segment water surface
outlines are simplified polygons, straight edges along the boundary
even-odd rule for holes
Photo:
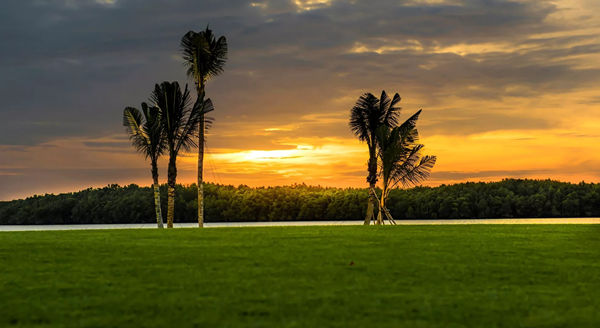
[[[600,224],[600,218],[526,218],[521,219],[515,218],[513,219],[479,219],[457,220],[397,220],[397,225],[445,225],[468,224]],[[0,231],[35,231],[58,230],[75,230],[98,229],[147,229],[156,228],[156,224],[141,224],[90,224],[68,225],[0,225]],[[364,221],[287,221],[265,222],[227,222],[205,223],[205,227],[209,228],[228,227],[253,227],[276,226],[303,226],[334,225],[361,225]],[[192,228],[197,227],[197,223],[175,223],[175,228]]]

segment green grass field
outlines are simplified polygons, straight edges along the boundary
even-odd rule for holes
[[[163,326],[232,327],[236,326],[279,327],[519,327],[600,327],[600,225],[466,225],[453,226],[218,228],[209,229],[61,231],[47,232],[0,232],[0,326],[49,326],[142,327]]]

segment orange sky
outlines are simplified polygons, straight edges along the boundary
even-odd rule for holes
[[[322,44],[300,34],[296,40],[289,40],[295,29],[286,30],[284,18],[300,25],[306,20],[324,19],[306,27],[343,25],[352,13],[363,15],[363,11],[334,1],[295,1],[288,7],[278,7],[268,1],[254,1],[243,8],[258,16],[257,21],[244,22],[249,28],[237,30],[218,20],[212,25],[217,34],[227,34],[230,46],[230,55],[224,74],[209,82],[208,93],[215,104],[215,123],[207,138],[206,181],[229,184],[272,185],[299,183],[344,187],[361,187],[365,185],[367,150],[350,132],[347,125],[349,110],[362,92],[401,94],[404,118],[420,108],[424,110],[418,125],[426,152],[439,158],[428,185],[466,181],[490,181],[516,177],[596,182],[600,181],[600,156],[597,145],[600,138],[600,3],[592,0],[567,1],[510,2],[504,23],[495,24],[472,19],[479,26],[462,26],[458,19],[455,33],[442,26],[438,34],[420,31],[387,32],[386,20],[363,36],[349,37],[341,30],[326,37],[332,44]],[[11,199],[36,193],[69,191],[112,183],[149,185],[149,164],[130,147],[120,124],[120,112],[124,106],[137,104],[147,97],[153,82],[162,79],[186,80],[177,52],[177,38],[167,45],[173,49],[157,56],[166,62],[160,72],[132,72],[151,81],[136,87],[130,80],[101,81],[82,90],[114,104],[102,115],[92,112],[72,123],[97,121],[83,130],[61,134],[59,125],[52,133],[25,144],[6,142],[0,146],[0,180],[3,184],[0,199]],[[441,6],[452,15],[480,13],[478,1],[413,0],[405,3],[403,11]],[[195,182],[196,154],[184,154],[179,160],[179,183]],[[38,131],[54,125],[49,119],[32,122]],[[113,10],[119,10],[119,1],[101,3]],[[260,48],[250,44],[260,38],[268,40]],[[161,163],[161,180],[166,182],[166,164]],[[420,18],[425,22],[435,22],[436,14]],[[108,60],[126,60],[126,55]],[[213,17],[222,15],[217,8]]]

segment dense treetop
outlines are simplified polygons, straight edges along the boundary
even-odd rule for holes
[[[404,190],[397,189],[392,191],[388,203],[389,209],[395,219],[444,219],[538,217],[579,217],[600,216],[600,184],[590,183],[573,184],[549,180],[530,180],[508,179],[500,182],[484,183],[464,183],[434,187],[420,187]],[[366,210],[367,189],[314,187],[302,184],[289,186],[252,188],[243,185],[237,186],[212,184],[208,183],[205,187],[206,222],[231,221],[325,220],[361,220]],[[26,199],[0,202],[0,224],[76,224],[99,223],[152,223],[156,221],[153,211],[153,193],[150,187],[141,187],[132,184],[127,186],[111,185],[101,188],[91,188],[73,193],[38,195]],[[175,222],[196,222],[197,188],[195,184],[187,186],[178,185],[175,213]],[[166,202],[166,193],[163,189],[162,194]]]

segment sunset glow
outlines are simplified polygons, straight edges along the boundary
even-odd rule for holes
[[[143,11],[135,3],[117,0],[21,4],[37,18],[33,27],[7,21],[0,24],[14,24],[16,35],[31,35],[30,30],[43,30],[57,39],[46,45],[44,57],[28,52],[13,38],[6,39],[1,65],[7,84],[0,119],[0,199],[12,199],[37,193],[70,191],[112,183],[149,185],[148,163],[132,150],[119,118],[125,105],[137,106],[147,99],[154,83],[165,79],[191,83],[183,73],[177,42],[180,33],[204,21],[229,40],[230,54],[223,74],[208,82],[207,93],[215,104],[213,127],[208,132],[205,178],[210,182],[256,186],[300,183],[344,187],[365,187],[367,149],[348,129],[348,112],[362,92],[401,94],[404,118],[422,108],[423,112],[418,126],[426,154],[436,155],[438,160],[428,185],[469,181],[493,181],[511,177],[600,182],[600,156],[596,146],[600,143],[600,4],[596,1],[404,1],[399,4],[331,1],[250,2],[243,4],[218,3],[191,10],[175,6],[166,9],[153,1],[145,2]],[[193,149],[179,158],[179,183],[195,183],[196,155]],[[141,27],[130,31],[128,44],[120,41],[123,22],[111,21],[116,12],[126,16]],[[146,15],[167,10],[172,18],[159,27],[149,25]],[[107,29],[79,29],[80,18],[85,16],[91,26],[103,24]],[[166,159],[160,162],[161,180],[166,178]],[[83,39],[72,35],[74,30],[89,36]],[[34,88],[30,81],[36,81],[45,88]],[[201,13],[191,18],[186,12]]]

